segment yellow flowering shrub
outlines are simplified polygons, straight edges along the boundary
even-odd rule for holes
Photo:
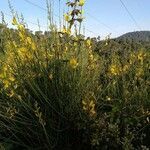
[[[92,39],[82,36],[81,26],[83,19],[83,12],[84,0],[73,0],[67,2],[68,10],[64,15],[63,22],[60,29],[57,28],[51,18],[50,30],[48,35],[35,35],[27,31],[26,24],[20,23],[15,15],[12,19],[12,23],[16,29],[15,36],[8,33],[5,40],[5,52],[4,57],[0,62],[0,128],[0,132],[5,132],[4,135],[10,144],[16,140],[15,144],[21,142],[22,146],[21,149],[41,149],[45,150],[54,149],[87,149],[91,147],[94,149],[120,149],[127,143],[131,144],[136,139],[137,135],[134,131],[138,130],[139,134],[145,129],[144,133],[148,132],[145,128],[149,122],[149,85],[150,53],[144,50],[130,51],[124,56],[122,51],[116,50],[107,52],[105,48],[110,46],[110,36],[106,37],[103,47],[99,50],[102,54],[98,55],[95,51],[95,43]]]

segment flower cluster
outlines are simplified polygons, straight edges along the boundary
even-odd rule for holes
[[[90,117],[94,117],[96,115],[96,111],[95,107],[96,103],[94,98],[92,95],[90,98],[86,98],[82,100],[82,103],[83,109]]]

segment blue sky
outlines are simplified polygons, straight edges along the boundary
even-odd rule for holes
[[[85,31],[86,36],[96,36],[100,35],[103,38],[110,33],[112,37],[116,37],[124,33],[129,32],[140,30],[131,18],[121,3],[120,0],[87,0],[84,8],[85,10],[85,18],[84,25],[86,30]],[[25,0],[10,0],[12,5],[16,11],[20,14],[22,13],[30,29],[35,31],[39,29],[38,26],[31,23],[35,23],[37,24],[37,22],[38,18],[41,26],[41,30],[46,30],[47,28],[47,12],[26,2]],[[136,21],[141,30],[150,30],[150,0],[122,0]],[[7,15],[10,14],[10,10],[8,6],[8,1],[6,0],[0,0],[0,11],[2,11],[7,14],[5,17],[8,24],[11,24],[11,17]],[[45,0],[28,0],[30,1],[46,9],[46,4]],[[59,14],[59,9],[58,5],[59,0],[53,0],[55,15]],[[65,4],[66,0],[60,0],[61,2],[61,14],[63,14],[63,10],[66,10]],[[58,21],[57,17],[54,17],[56,21],[57,23]]]

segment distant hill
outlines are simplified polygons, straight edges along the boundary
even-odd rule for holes
[[[150,42],[150,31],[137,31],[135,32],[131,32],[124,34],[117,38],[119,40],[132,40],[138,42]]]

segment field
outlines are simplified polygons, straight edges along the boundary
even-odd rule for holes
[[[131,48],[129,49],[117,49],[117,46],[111,50],[112,40],[108,37],[101,42],[90,38],[87,38],[80,34],[81,30],[81,25],[84,19],[82,12],[84,4],[83,0],[72,2],[67,2],[70,11],[64,14],[64,25],[60,31],[54,24],[50,13],[50,31],[45,34],[36,35],[30,32],[22,22],[14,15],[12,19],[12,23],[16,29],[9,29],[4,22],[0,26],[3,32],[0,38],[1,47],[0,58],[0,150],[149,150],[150,146],[150,49],[147,49],[142,45],[135,50]]]

